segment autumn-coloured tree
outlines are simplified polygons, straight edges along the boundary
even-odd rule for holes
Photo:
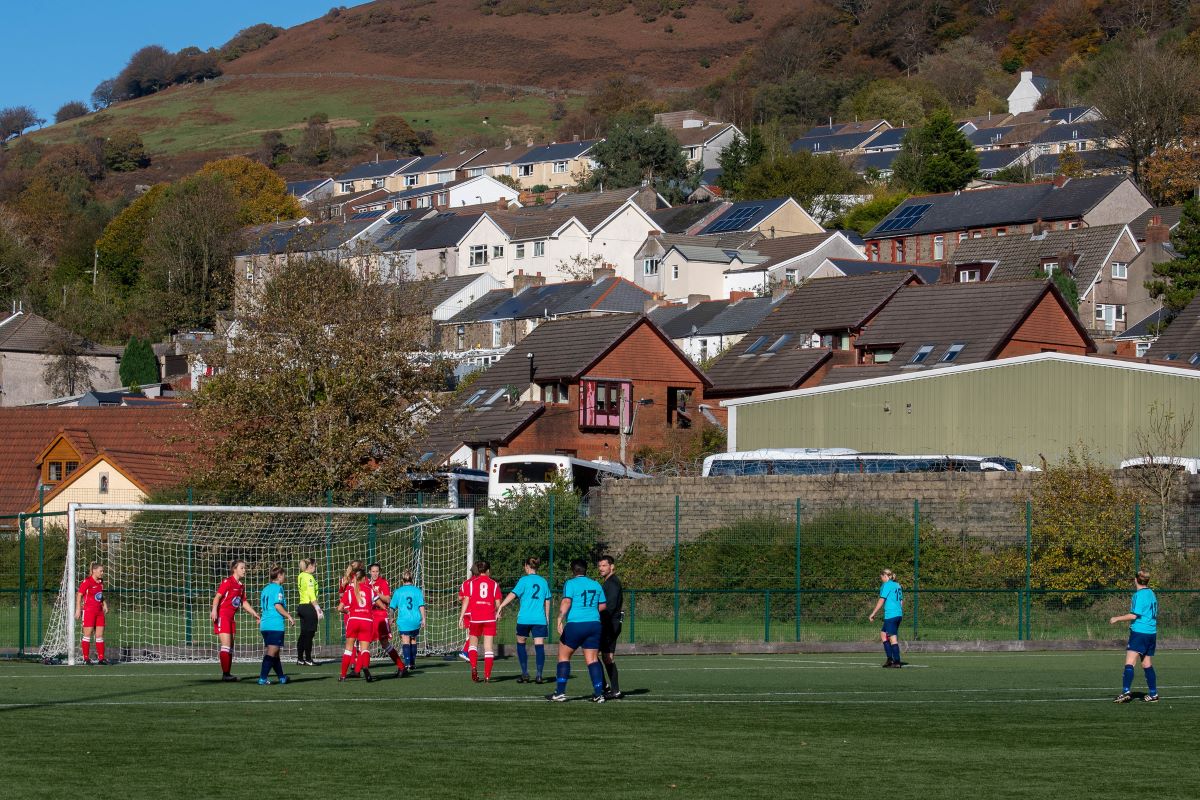
[[[199,483],[246,496],[294,497],[347,489],[387,492],[403,488],[406,473],[417,463],[416,439],[420,434],[415,403],[444,384],[442,365],[417,357],[423,343],[422,284],[386,282],[340,261],[290,258],[241,309],[232,348],[219,348],[208,357],[218,374],[203,385],[195,403],[200,451],[195,478]]]
[[[287,192],[284,180],[267,166],[246,157],[238,156],[210,162],[200,169],[196,175],[204,177],[218,176],[228,181],[232,192],[239,205],[238,220],[243,226],[296,218],[303,214],[298,201]]]
[[[1145,187],[1161,205],[1178,204],[1196,195],[1200,187],[1200,116],[1185,117],[1183,133],[1178,139],[1157,149],[1145,162]]]
[[[128,129],[121,129],[114,132],[107,137],[103,144],[103,157],[105,166],[109,169],[118,172],[126,172],[144,168],[150,164],[150,158],[146,151],[140,135],[135,131]]]
[[[1059,166],[1056,174],[1061,177],[1072,178],[1084,177],[1084,167],[1082,159],[1078,152],[1069,144],[1059,154]]]
[[[122,294],[128,294],[137,284],[141,275],[143,260],[143,244],[149,224],[167,188],[168,184],[157,184],[135,199],[108,223],[96,244],[97,267]]]
[[[381,149],[386,152],[398,155],[421,155],[421,149],[419,136],[403,118],[393,115],[385,115],[375,119],[368,130],[368,135],[372,142]]]

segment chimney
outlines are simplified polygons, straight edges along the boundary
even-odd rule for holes
[[[702,302],[707,302],[711,299],[709,295],[697,294],[688,294],[687,307],[690,309]]]
[[[506,140],[505,138],[505,143],[504,147],[506,150],[511,148],[512,146],[512,140],[511,138],[507,138]]]
[[[1022,71],[1020,74],[1021,82],[1031,82],[1033,77],[1033,71]]]
[[[607,278],[612,278],[616,276],[616,271],[614,267],[606,263],[601,266],[594,267],[592,271],[593,281],[597,282]]]
[[[786,296],[791,290],[791,286],[786,283],[778,283],[771,287],[771,296],[773,300],[778,300]]]
[[[505,198],[502,197],[497,199],[496,204],[496,210],[507,210],[509,206],[509,201]]]
[[[573,134],[573,142],[579,142],[580,140],[580,135],[578,134]]]
[[[1054,178],[1053,183],[1056,189],[1061,188],[1071,179],[1064,175],[1059,175]]]
[[[753,298],[756,295],[752,292],[746,291],[734,291],[729,293],[729,299],[733,302],[737,302],[741,300]]]
[[[526,146],[530,148],[534,147],[534,141],[532,138],[528,138],[526,142]]]
[[[514,295],[519,294],[529,288],[544,286],[546,282],[545,276],[539,275],[518,274],[513,276],[513,283]]]
[[[1067,274],[1073,276],[1077,258],[1077,256],[1073,250],[1069,249],[1064,249],[1058,253],[1057,257],[1058,261],[1058,268],[1062,270]]]
[[[654,295],[650,297],[646,298],[643,304],[643,314],[648,314],[661,305],[660,302]]]
[[[1046,233],[1047,227],[1040,216],[1032,227],[1032,233],[1033,237],[1041,237]]]
[[[1155,244],[1161,245],[1169,242],[1170,234],[1169,228],[1162,221],[1161,216],[1155,214],[1145,228],[1145,241],[1146,245]]]

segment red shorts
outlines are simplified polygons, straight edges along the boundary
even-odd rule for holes
[[[469,631],[471,623],[470,622],[470,616],[468,615],[463,618],[463,626],[462,624],[463,629]]]
[[[105,615],[103,609],[89,609],[85,608],[82,613],[82,628],[88,628],[105,627]]]
[[[233,616],[219,616],[217,621],[213,626],[213,632],[215,635],[228,634],[232,635],[236,633],[236,624]]]
[[[495,621],[478,623],[471,622],[469,628],[469,635],[474,637],[483,636],[496,636],[497,624]]]
[[[346,638],[362,642],[372,642],[376,641],[378,628],[374,620],[348,619],[346,627]]]
[[[376,640],[382,643],[386,643],[390,642],[391,636],[390,626],[388,621],[385,617],[384,619],[375,619],[376,631]]]

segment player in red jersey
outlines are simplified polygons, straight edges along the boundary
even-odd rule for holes
[[[363,562],[356,559],[348,562],[347,566],[339,580],[339,598],[345,590],[347,586],[355,580],[355,571],[363,567]],[[351,667],[351,672],[355,671],[358,654],[358,646],[356,640],[353,651],[354,660]],[[347,611],[342,610],[343,630],[345,636],[347,632]]]
[[[381,573],[381,568],[379,564],[375,563],[370,565],[368,575],[374,593],[382,605],[376,604],[372,610],[373,616],[376,626],[377,640],[383,653],[391,658],[397,669],[396,677],[402,677],[405,670],[404,663],[399,653],[391,642],[391,631],[388,619],[388,610],[391,599],[391,587]]]
[[[105,655],[104,635],[105,617],[108,610],[107,603],[103,596],[103,586],[104,566],[96,561],[90,564],[88,577],[83,580],[78,590],[75,608],[75,620],[82,620],[82,634],[81,647],[85,665],[93,665],[90,655],[90,646],[93,640],[96,646],[97,664],[108,665]]]
[[[474,566],[473,572],[475,576],[466,582],[460,590],[462,601],[460,622],[470,613],[468,652],[472,670],[472,680],[478,682],[480,678],[477,670],[479,638],[483,637],[484,651],[484,681],[490,681],[494,658],[494,640],[496,632],[497,609],[502,599],[500,585],[490,575],[490,564],[480,559]]]
[[[220,585],[212,601],[210,615],[214,632],[218,637],[220,645],[220,659],[223,681],[234,682],[238,680],[231,672],[233,653],[233,641],[236,630],[235,615],[239,609],[244,608],[257,620],[262,619],[247,599],[243,582],[246,571],[246,562],[236,559],[231,566],[231,574]]]
[[[460,616],[460,623],[462,628],[465,632],[464,642],[459,652],[458,657],[464,661],[470,662],[469,648],[470,646],[470,609]],[[466,590],[467,585],[471,579],[477,576],[476,565],[472,565],[470,571],[471,576],[460,585],[459,597],[463,597]]]
[[[351,663],[356,661],[358,671],[368,683],[373,680],[369,670],[370,660],[370,644],[375,641],[377,630],[373,610],[378,604],[379,599],[367,578],[364,570],[360,567],[355,570],[353,578],[343,589],[338,608],[346,613],[346,639],[339,681],[344,681]],[[355,657],[355,647],[359,649]]]

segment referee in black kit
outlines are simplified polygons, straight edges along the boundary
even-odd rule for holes
[[[615,561],[611,555],[602,555],[598,562],[598,571],[602,581],[602,586],[605,596],[605,609],[601,611],[601,632],[599,652],[607,674],[607,685],[604,695],[609,700],[622,699],[623,695],[619,687],[618,668],[614,659],[616,643],[622,629],[623,613],[623,593],[621,581],[615,573]]]

